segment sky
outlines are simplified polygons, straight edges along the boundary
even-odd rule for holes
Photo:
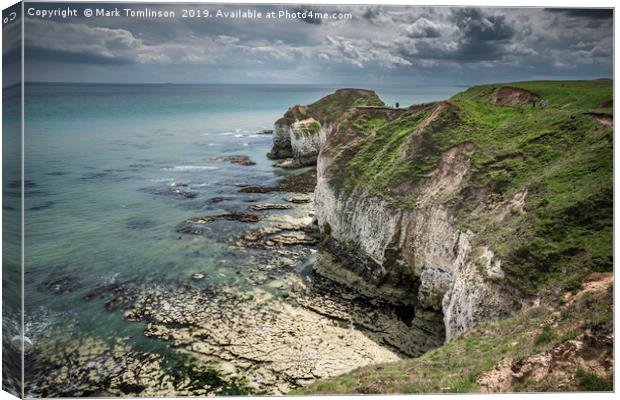
[[[254,9],[263,13],[278,10],[351,13],[352,18],[344,20],[284,19],[179,18],[184,5],[113,4],[87,5],[92,8],[125,8],[175,11],[176,18],[83,17],[84,5],[56,3],[29,3],[37,9],[78,8],[79,17],[68,18],[41,18],[30,16],[25,17],[26,81],[126,83],[253,83],[258,84],[297,83],[301,84],[410,86],[421,85],[469,85],[478,83],[544,79],[578,79],[611,78],[613,74],[613,15],[611,10],[590,9],[416,7],[392,6],[318,6],[194,5],[210,12]]]

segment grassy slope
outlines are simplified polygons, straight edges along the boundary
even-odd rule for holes
[[[549,304],[534,308],[499,322],[482,324],[462,337],[443,346],[428,352],[419,358],[405,360],[393,363],[367,366],[330,380],[317,382],[308,387],[298,390],[296,394],[351,394],[356,393],[371,394],[394,393],[452,393],[479,392],[478,377],[506,358],[518,360],[550,350],[562,343],[575,338],[587,330],[594,331],[613,330],[613,286],[601,292],[582,296],[572,303]],[[607,391],[612,390],[612,381],[606,377],[600,377],[587,370],[571,365],[566,372],[575,376],[561,385],[552,376],[537,382],[531,379],[525,379],[512,387],[512,391],[561,391],[579,390]],[[609,346],[604,350],[612,354],[613,349]]]
[[[501,85],[487,85],[474,87],[451,98],[450,106],[429,125],[414,134],[434,108],[422,107],[391,120],[380,116],[354,116],[343,122],[331,145],[341,143],[345,151],[338,149],[339,159],[334,165],[334,173],[343,191],[361,187],[399,207],[416,208],[415,194],[394,190],[402,185],[413,187],[435,168],[441,154],[453,146],[466,142],[475,143],[476,149],[471,156],[473,166],[465,187],[451,201],[460,227],[477,233],[477,242],[486,244],[501,257],[510,282],[527,294],[548,290],[559,292],[565,289],[576,289],[586,274],[592,271],[610,271],[612,267],[612,241],[613,137],[612,128],[603,125],[585,113],[594,111],[611,113],[611,108],[601,109],[600,104],[612,98],[612,82],[607,80],[591,81],[543,82],[512,83],[507,85],[531,90],[550,104],[545,108],[528,105],[517,107],[492,105],[489,100]],[[480,210],[480,199],[492,204],[504,203],[520,190],[528,190],[524,214],[513,212],[500,223],[489,221],[484,209]]]
[[[340,89],[333,93],[307,106],[298,106],[290,108],[283,117],[276,121],[277,124],[285,124],[290,125],[297,120],[303,120],[311,117],[322,123],[335,121],[352,107],[359,106],[383,106],[384,104],[373,91],[354,89]],[[318,132],[317,128],[314,133]]]
[[[343,191],[361,187],[399,207],[416,208],[416,199],[411,194],[393,190],[404,183],[414,185],[434,168],[442,152],[457,144],[471,142],[477,147],[472,156],[472,169],[465,187],[451,202],[461,228],[476,232],[477,244],[486,244],[501,257],[508,281],[526,295],[538,294],[544,299],[557,299],[566,291],[576,291],[587,275],[595,272],[612,271],[613,197],[613,129],[598,123],[587,112],[611,113],[612,109],[601,105],[613,97],[612,80],[541,82],[510,83],[505,85],[529,90],[550,103],[546,108],[525,105],[516,107],[491,105],[489,100],[501,85],[476,86],[451,98],[451,106],[422,131],[412,135],[432,111],[432,107],[422,107],[394,119],[377,116],[351,116],[342,123],[330,145],[341,147],[333,153],[339,157],[333,172]],[[489,367],[503,356],[525,354],[536,349],[517,338],[540,328],[540,321],[525,322],[530,316],[519,316],[492,326],[490,334],[478,329],[467,337],[429,353],[422,358],[390,366],[374,367],[310,388],[307,392],[364,392],[364,382],[371,386],[385,375],[398,382],[381,388],[377,392],[455,391],[474,388],[470,374]],[[500,223],[490,221],[480,199],[497,205],[523,190],[527,190],[525,213],[512,212]],[[588,310],[579,317],[585,320],[601,317],[596,310]],[[516,340],[518,344],[507,350],[506,345]],[[518,331],[521,325],[527,326],[523,332]]]

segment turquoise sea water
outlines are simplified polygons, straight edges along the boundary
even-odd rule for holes
[[[235,230],[235,224],[218,224],[218,230],[205,237],[181,239],[174,229],[185,219],[201,215],[246,210],[248,197],[264,202],[282,202],[282,194],[239,194],[239,185],[273,185],[285,171],[276,169],[265,155],[271,146],[271,135],[257,135],[259,130],[268,129],[291,105],[311,103],[337,88],[312,86],[157,85],[106,85],[28,84],[26,88],[25,152],[26,296],[26,335],[34,341],[41,335],[54,335],[54,322],[75,324],[76,330],[103,338],[129,335],[141,343],[140,325],[122,320],[118,313],[106,312],[101,302],[81,300],[83,293],[99,285],[119,279],[144,278],[159,280],[187,279],[193,272],[206,272],[206,283],[236,284],[234,271],[226,266],[247,262],[246,255],[233,252],[221,238]],[[375,89],[386,103],[406,105],[448,98],[460,89],[456,87],[427,87],[415,89]],[[40,288],[55,277],[72,277],[81,289],[60,295]],[[213,158],[235,154],[247,155],[257,164],[251,167],[225,163]],[[208,201],[214,197],[222,197],[226,200],[216,204]]]

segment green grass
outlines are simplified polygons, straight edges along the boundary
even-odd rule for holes
[[[384,104],[376,94],[375,92],[361,89],[340,89],[333,93],[307,106],[301,107],[293,107],[287,111],[283,117],[275,122],[278,124],[285,124],[290,125],[298,120],[303,120],[312,117],[322,124],[334,122],[349,110],[354,107],[361,106],[384,106]]]
[[[311,122],[297,125],[297,129],[294,130],[294,133],[297,139],[304,137],[314,136],[314,135],[318,134],[321,128],[321,124],[315,120]]]
[[[583,391],[591,391],[604,392],[613,391],[613,379],[604,379],[593,373],[585,370],[582,367],[577,370],[576,376],[578,380],[578,390]]]
[[[424,124],[437,105],[417,108],[390,118],[376,113],[371,116],[349,112],[342,119],[338,131],[330,137],[327,146],[336,159],[331,168],[334,185],[341,190],[361,189],[388,202],[396,208],[418,208],[416,189],[436,167],[443,152],[459,144],[470,143],[476,147],[470,155],[472,167],[461,190],[446,204],[453,209],[460,227],[476,233],[476,243],[488,246],[500,257],[509,282],[527,296],[550,288],[571,291],[590,271],[610,271],[612,266],[613,154],[613,130],[592,119],[588,112],[611,112],[611,108],[601,108],[602,104],[613,97],[612,80],[589,81],[545,81],[476,86],[452,97],[449,106],[430,123]],[[489,100],[502,85],[528,89],[549,103],[547,107],[493,105]],[[479,211],[480,199],[496,205],[508,200],[516,193],[525,189],[527,193],[524,215],[514,210],[500,223],[489,219],[489,215]]]
[[[613,329],[613,291],[609,290],[592,297],[584,296],[572,303],[560,305],[541,305],[500,321],[483,323],[463,336],[428,352],[420,357],[392,363],[366,366],[329,380],[319,381],[307,387],[296,390],[291,394],[378,394],[401,393],[464,393],[481,391],[477,381],[481,374],[490,370],[501,361],[507,359],[522,360],[529,356],[547,351],[564,342],[572,339],[590,329]],[[557,386],[557,382],[547,379],[537,382],[531,379],[525,379],[514,386],[512,391],[552,391],[593,390],[602,391],[611,390],[611,382],[586,370],[570,372],[575,374],[567,385]],[[548,325],[549,316],[555,311],[561,311],[553,328]],[[614,350],[610,346],[606,351]]]
[[[543,328],[541,333],[536,337],[535,341],[535,345],[540,346],[551,342],[558,337],[557,333],[555,332],[553,328],[546,324]]]
[[[335,189],[349,192],[360,189],[384,200],[396,208],[418,208],[416,187],[424,183],[435,168],[443,152],[463,143],[472,144],[476,150],[466,153],[472,164],[462,186],[445,204],[452,212],[459,228],[475,232],[472,247],[489,246],[500,259],[508,285],[523,296],[537,295],[549,302],[549,306],[539,307],[496,323],[489,322],[474,329],[465,336],[429,352],[416,359],[358,369],[348,374],[301,389],[300,393],[373,393],[474,392],[479,390],[476,381],[478,376],[505,358],[521,359],[577,337],[584,330],[612,324],[611,291],[603,301],[585,298],[577,305],[561,308],[560,323],[550,327],[547,317],[557,309],[557,299],[565,292],[577,292],[587,275],[613,270],[613,129],[598,122],[587,113],[613,113],[608,103],[613,97],[613,82],[609,80],[588,81],[542,81],[476,86],[452,97],[447,107],[431,122],[427,120],[437,105],[418,107],[397,115],[375,113],[371,115],[349,111],[342,116],[337,131],[330,136],[324,151],[335,159],[329,172]],[[501,86],[512,86],[531,91],[539,98],[548,102],[547,107],[493,105],[490,100]],[[577,371],[572,386],[561,390],[609,390],[612,383],[588,371]],[[527,190],[523,212],[513,209],[499,222],[490,210],[510,200],[516,194]],[[513,388],[519,391],[559,390],[554,381],[535,382],[525,379]]]

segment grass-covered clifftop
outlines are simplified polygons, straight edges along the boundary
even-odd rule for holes
[[[383,106],[384,104],[374,91],[361,89],[343,88],[309,105],[292,107],[285,113],[283,117],[276,121],[276,124],[282,124],[291,125],[296,121],[300,121],[312,118],[321,123],[329,123],[334,121],[340,117],[353,107],[364,106]]]
[[[324,151],[329,152],[337,159],[330,174],[342,190],[362,189],[389,202],[395,207],[416,208],[418,193],[415,189],[437,166],[442,154],[457,145],[468,144],[471,169],[461,190],[449,202],[461,229],[476,232],[476,240],[493,250],[501,259],[509,281],[528,295],[549,291],[555,293],[576,289],[588,272],[612,271],[612,249],[613,129],[609,121],[612,111],[612,80],[588,81],[545,81],[476,86],[456,95],[447,101],[411,107],[407,112],[389,116],[384,113],[353,112],[341,121],[339,129],[328,142]],[[489,209],[512,201],[516,203],[508,216],[497,222],[489,218]],[[529,98],[511,96],[506,88],[529,93]]]
[[[314,165],[323,140],[326,135],[320,135],[321,131],[326,132],[332,129],[332,123],[340,119],[350,110],[356,107],[369,106],[383,106],[383,103],[374,91],[351,88],[343,88],[308,105],[298,105],[291,107],[274,125],[273,147],[267,156],[273,159],[293,158],[294,160],[289,164],[297,167],[301,166]]]
[[[429,206],[429,198],[449,211],[460,231],[471,231],[473,252],[488,248],[501,261],[502,279],[511,290],[542,306],[520,312],[505,320],[485,323],[459,338],[418,358],[390,365],[367,367],[333,380],[318,383],[306,389],[304,393],[383,393],[521,390],[609,390],[612,304],[611,295],[613,256],[613,82],[609,80],[524,82],[476,86],[441,102],[413,106],[404,111],[356,108],[342,115],[338,127],[327,139],[320,156],[329,161],[324,177],[334,190],[376,197],[386,201],[392,208],[414,210]],[[440,175],[448,153],[469,159],[463,166],[464,177],[450,185],[458,190],[430,192],[426,184]],[[596,293],[588,289],[589,280],[606,280]],[[561,376],[546,372],[538,380],[540,369],[565,371]],[[509,386],[500,388],[495,380],[512,379]],[[486,281],[496,279],[485,274],[485,265],[478,268]],[[597,367],[580,361],[589,357],[597,361]],[[588,354],[581,354],[570,346],[586,347]],[[552,363],[536,366],[541,358]],[[563,353],[579,356],[565,360]],[[426,203],[419,204],[423,189]],[[516,379],[511,371],[524,377]],[[566,301],[576,296],[580,301]]]

